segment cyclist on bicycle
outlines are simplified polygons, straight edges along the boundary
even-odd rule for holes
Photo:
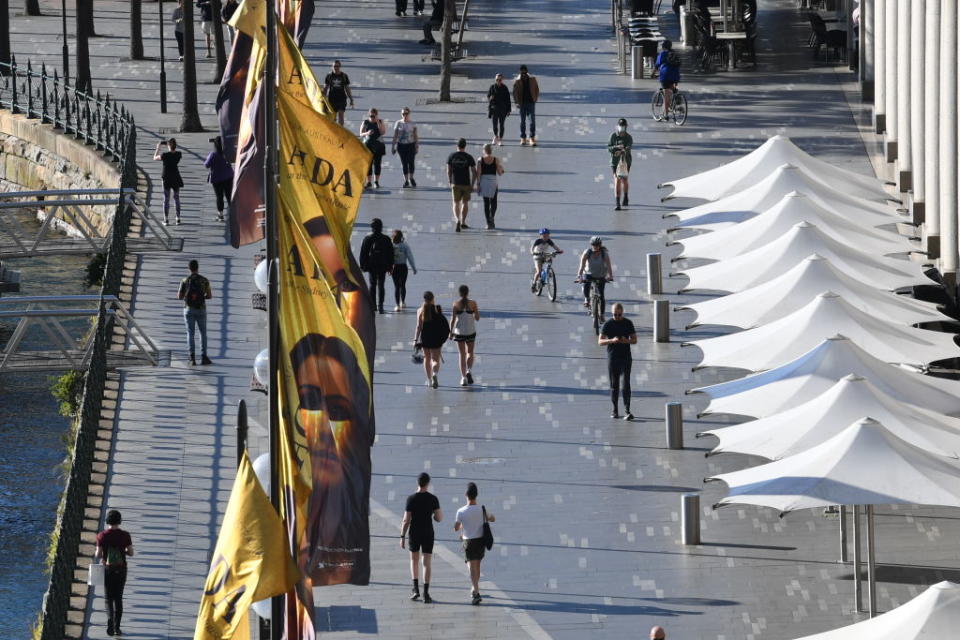
[[[658,55],[655,61],[655,66],[659,71],[659,80],[664,93],[664,120],[666,120],[671,109],[673,92],[680,80],[680,59],[678,54],[672,50],[672,43],[669,39],[665,39],[662,43],[662,50]]]
[[[550,237],[550,230],[542,227],[539,231],[539,237],[535,239],[531,247],[530,252],[534,257],[534,263],[535,269],[531,286],[531,291],[536,293],[537,281],[543,268],[546,253],[550,252],[551,248],[555,253],[559,254],[563,253]]]
[[[603,318],[603,310],[605,306],[605,283],[613,280],[613,272],[609,252],[602,244],[602,239],[598,236],[593,236],[590,240],[590,247],[584,251],[581,257],[576,280],[583,282],[584,307],[590,308],[590,295],[591,281],[597,281],[600,298],[601,322]]]

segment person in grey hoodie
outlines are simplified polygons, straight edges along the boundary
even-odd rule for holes
[[[394,311],[400,312],[405,308],[406,286],[406,282],[408,275],[408,265],[415,275],[417,272],[412,251],[409,246],[404,240],[404,236],[401,230],[397,229],[392,233],[392,239],[394,250],[394,264],[392,273],[392,277],[395,287],[395,294],[396,306]]]

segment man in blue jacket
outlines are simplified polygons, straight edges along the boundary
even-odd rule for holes
[[[668,118],[671,107],[673,92],[680,79],[680,60],[678,54],[672,51],[672,42],[667,39],[662,42],[662,50],[658,55],[655,61],[655,65],[659,72],[659,79],[664,92],[664,119]]]

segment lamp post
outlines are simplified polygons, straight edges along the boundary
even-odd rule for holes
[[[162,0],[158,0],[159,37],[160,45],[160,109],[161,113],[167,113],[167,107],[166,76],[165,67],[165,47],[163,23],[164,23],[164,16],[162,6]]]
[[[69,53],[67,41],[67,27],[66,4],[66,0],[61,0],[62,26],[62,37],[63,41],[62,48],[62,61],[64,85],[69,84]]]

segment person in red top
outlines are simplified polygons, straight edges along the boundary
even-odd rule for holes
[[[122,521],[121,513],[116,510],[109,510],[106,520],[108,527],[97,535],[96,542],[95,560],[99,559],[105,566],[105,592],[108,619],[107,635],[121,635],[120,624],[123,610],[122,599],[127,573],[127,557],[135,555],[130,534],[119,527]]]

